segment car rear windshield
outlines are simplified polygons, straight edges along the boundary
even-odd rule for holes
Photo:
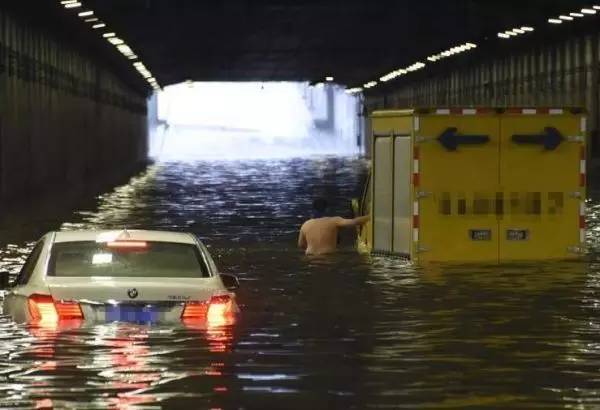
[[[62,242],[53,244],[47,275],[61,277],[91,277],[95,276],[116,277],[151,277],[188,278],[209,277],[209,271],[196,246],[191,244],[163,242],[155,242],[135,241],[108,243],[100,243],[89,241],[81,242]]]

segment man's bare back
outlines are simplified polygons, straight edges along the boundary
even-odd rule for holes
[[[301,227],[298,242],[299,247],[306,250],[306,254],[318,255],[336,252],[338,232],[339,228],[358,226],[367,222],[368,217],[366,216],[351,219],[347,219],[339,217],[327,217],[312,219],[305,222]]]

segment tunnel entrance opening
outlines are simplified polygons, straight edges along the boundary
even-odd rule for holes
[[[332,83],[311,85],[304,82],[187,82],[167,87],[154,95],[150,101],[150,156],[157,160],[234,159],[299,157],[317,155],[355,155],[361,152],[356,140],[359,129],[359,101],[357,97],[345,93],[344,88]]]

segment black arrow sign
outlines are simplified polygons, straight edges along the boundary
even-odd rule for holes
[[[511,140],[515,143],[520,144],[534,144],[543,145],[545,150],[553,150],[557,148],[561,143],[564,139],[560,132],[555,128],[551,127],[545,127],[543,134],[523,135],[513,135]]]
[[[441,134],[438,138],[438,140],[447,150],[451,151],[455,151],[458,147],[458,145],[465,144],[471,145],[476,144],[483,144],[489,142],[490,138],[486,135],[457,135],[457,128],[449,128]]]

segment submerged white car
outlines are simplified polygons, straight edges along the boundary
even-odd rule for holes
[[[7,287],[2,311],[18,322],[39,323],[57,323],[65,321],[104,322],[120,321],[146,323],[191,321],[228,324],[239,310],[231,290],[238,287],[236,276],[219,274],[214,262],[205,246],[193,234],[170,232],[135,230],[50,232],[37,243],[12,286]]]

